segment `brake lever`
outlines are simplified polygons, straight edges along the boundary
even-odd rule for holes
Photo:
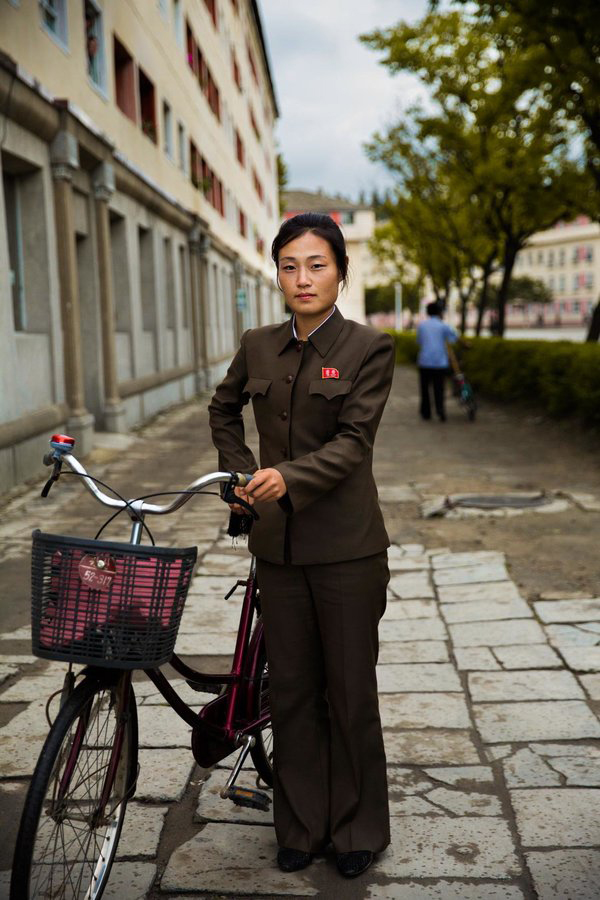
[[[61,474],[62,464],[62,459],[57,459],[51,454],[46,454],[44,457],[44,464],[48,465],[51,463],[46,461],[49,456],[54,462],[52,474],[45,484],[42,490],[41,495],[42,498],[46,498],[51,490],[52,486],[59,478]]]

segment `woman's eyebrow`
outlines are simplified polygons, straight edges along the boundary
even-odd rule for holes
[[[318,258],[325,259],[327,258],[323,255],[322,254],[318,254],[307,257],[308,260],[316,259]],[[283,262],[285,260],[294,261],[295,263],[296,259],[297,258],[288,256],[283,256],[285,257],[280,257],[280,262]]]

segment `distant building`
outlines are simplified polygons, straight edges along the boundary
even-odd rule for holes
[[[592,222],[585,216],[579,216],[574,222],[560,223],[548,230],[536,233],[530,238],[526,247],[519,254],[513,271],[514,277],[525,276],[544,282],[554,297],[551,303],[526,305],[510,304],[507,308],[507,324],[513,327],[543,325],[581,326],[587,323],[600,292],[600,224]]]
[[[94,428],[122,431],[220,379],[244,329],[281,319],[282,306],[267,249],[279,224],[278,187],[274,127],[278,109],[256,0],[133,0],[103,3],[98,0],[0,0],[0,167],[0,492],[38,471],[48,434],[63,429],[77,437],[79,454],[89,451]]]
[[[287,219],[304,212],[317,212],[329,215],[341,228],[345,236],[349,260],[349,286],[346,292],[340,295],[340,309],[345,317],[361,323],[366,322],[365,305],[365,288],[373,284],[375,263],[369,249],[368,243],[373,236],[375,228],[375,213],[369,206],[353,203],[338,196],[329,196],[321,192],[313,192],[298,190],[291,190],[284,193],[285,210],[282,218]]]

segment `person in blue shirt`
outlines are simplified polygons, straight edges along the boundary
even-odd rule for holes
[[[457,335],[453,328],[442,321],[442,308],[437,302],[427,304],[426,310],[428,318],[417,327],[417,341],[419,349],[417,362],[420,376],[420,414],[423,420],[431,420],[430,384],[433,388],[434,402],[437,415],[443,423],[446,419],[444,404],[444,388],[445,376],[450,364],[446,343],[454,343],[457,339]]]

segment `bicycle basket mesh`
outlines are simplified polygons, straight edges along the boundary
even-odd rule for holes
[[[34,531],[32,550],[32,651],[40,657],[115,668],[147,668],[165,664],[172,654],[197,553],[196,548],[179,549],[133,545],[52,535]],[[90,577],[94,586],[85,583]]]

